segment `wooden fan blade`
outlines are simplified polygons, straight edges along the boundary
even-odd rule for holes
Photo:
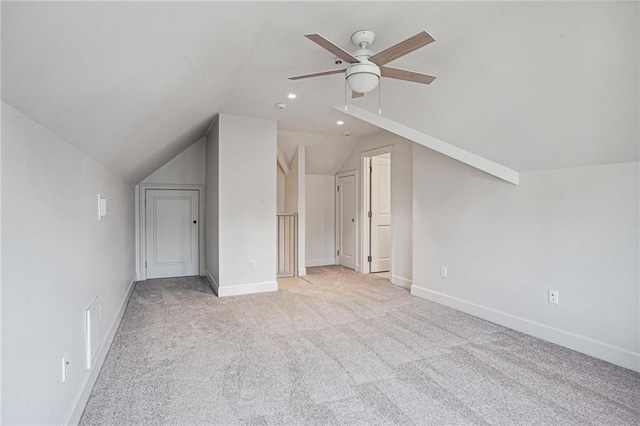
[[[363,93],[352,91],[352,99],[359,98],[364,96],[364,93]]]
[[[395,68],[382,66],[381,69],[381,75],[385,77],[408,81],[413,82],[425,84],[429,84],[434,81],[436,77],[411,71]]]
[[[425,31],[422,31],[414,36],[384,50],[371,57],[369,60],[380,66],[392,61],[411,52],[427,45],[435,40],[432,36]]]
[[[361,62],[348,52],[336,45],[319,34],[309,34],[304,36],[341,59],[349,63],[356,63]]]
[[[291,80],[297,80],[315,77],[317,77],[335,74],[343,73],[347,70],[345,69],[340,69],[336,70],[332,70],[315,73],[297,76],[291,77],[288,78]]]

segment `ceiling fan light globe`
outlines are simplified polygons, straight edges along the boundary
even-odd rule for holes
[[[361,63],[350,66],[347,70],[346,75],[347,82],[352,91],[360,93],[367,93],[373,90],[378,86],[380,77],[380,71],[379,67],[372,63]]]

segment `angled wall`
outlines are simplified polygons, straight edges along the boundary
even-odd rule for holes
[[[136,265],[137,279],[142,280],[146,278],[146,272],[144,267],[146,255],[144,243],[145,239],[145,212],[144,191],[154,186],[158,188],[173,188],[185,185],[203,187],[206,181],[206,141],[203,137],[185,149],[135,186],[135,198],[136,214],[135,226],[136,238],[135,242],[136,252]],[[205,263],[205,253],[200,253],[200,265]],[[204,227],[204,219],[199,221]],[[200,269],[202,275],[204,270],[201,265]],[[205,244],[201,244],[201,252]],[[204,235],[201,229],[200,235]]]
[[[206,161],[205,154],[206,142],[204,137],[191,145],[158,169],[140,183],[149,184],[195,184],[204,185],[206,178],[205,173]]]
[[[639,242],[639,162],[522,173],[519,187],[508,184],[420,146],[414,144],[413,167],[414,184],[413,281],[412,294],[430,299],[623,366],[640,371]],[[558,290],[560,303],[556,305],[548,303],[548,289]],[[442,265],[447,268],[447,279],[440,277]]]
[[[5,249],[2,256],[2,424],[60,424],[77,421],[99,369],[99,363],[90,370],[85,367],[85,310],[98,295],[102,304],[102,354],[106,354],[108,339],[117,326],[134,279],[134,184],[127,181],[13,108],[2,103],[2,245]],[[107,198],[107,215],[98,220],[98,193]],[[62,382],[62,359],[67,353],[69,362],[67,380]]]

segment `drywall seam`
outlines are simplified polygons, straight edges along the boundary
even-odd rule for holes
[[[109,350],[123,317],[127,306],[135,287],[136,279],[133,279],[130,284],[125,298],[111,327],[108,335],[102,347],[90,374],[87,378],[74,399],[68,412],[62,424],[67,425],[77,425],[80,420],[87,402]]]
[[[537,322],[461,299],[418,286],[411,285],[411,294],[420,298],[426,299],[481,318],[495,323],[524,333],[571,349],[620,366],[640,373],[640,354],[612,345]]]
[[[489,174],[499,178],[515,185],[519,185],[519,172],[475,154],[416,130],[408,127],[390,119],[357,107],[351,105],[347,107],[343,106],[333,106],[334,109],[414,142]]]

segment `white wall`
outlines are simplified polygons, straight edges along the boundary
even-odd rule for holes
[[[277,177],[277,213],[285,213],[285,173],[279,165],[276,165]]]
[[[205,152],[206,142],[204,137],[191,145],[143,180],[141,183],[156,184],[195,184],[204,185],[206,180],[205,175],[206,159]]]
[[[393,150],[391,165],[391,182],[393,215],[392,270],[391,283],[408,287],[412,282],[412,264],[413,260],[412,249],[412,199],[413,195],[412,158],[412,142],[387,132],[383,131],[368,137],[361,139],[341,167],[339,171],[359,170],[359,180],[358,184],[360,193],[362,189],[362,180],[363,172],[361,162],[361,156],[363,152],[386,146],[393,145]],[[362,212],[361,197],[359,195],[357,203],[358,212]],[[357,261],[357,271],[362,269],[359,255]],[[361,225],[358,230],[358,240],[362,241]],[[363,248],[359,246],[359,253],[362,253]]]
[[[219,116],[215,122],[206,138],[206,170],[205,201],[206,205],[205,212],[205,252],[207,275],[212,282],[215,288],[220,281],[219,270],[219,180]]]
[[[284,205],[286,213],[294,213],[298,212],[298,195],[299,173],[299,154],[297,149],[296,149],[290,161],[290,172],[285,176]]]
[[[2,424],[60,424],[68,418],[92,372],[85,368],[85,310],[96,296],[100,296],[103,309],[102,329],[103,343],[116,321],[134,278],[134,198],[133,185],[8,105],[2,103],[2,244],[5,248],[2,257]],[[108,199],[108,216],[98,221],[98,193]],[[66,383],[61,383],[61,361],[64,354],[69,354],[69,373]]]
[[[285,214],[298,213],[298,275],[302,276],[306,275],[306,201],[306,186],[305,182],[306,170],[306,147],[300,144],[294,152],[290,162],[290,171],[285,177]]]
[[[638,354],[640,325],[639,303],[638,236],[639,199],[638,163],[628,163],[521,173],[521,186],[510,185],[414,144],[414,229],[413,294],[431,299],[630,368],[640,369]],[[548,304],[548,289],[559,290],[560,305]],[[448,267],[448,279],[440,278],[440,266]]]
[[[335,264],[335,177],[331,175],[306,175],[306,233],[305,237],[306,247],[306,267]]]
[[[2,137],[0,137],[0,330],[2,330],[2,316],[3,318],[2,309],[2,249],[1,251],[2,243],[2,179],[2,159],[1,155],[2,147]],[[2,423],[2,382],[2,373],[1,362],[2,346],[1,331],[0,333],[0,423]]]
[[[144,199],[145,185],[204,185],[206,180],[206,138],[201,138],[162,166],[145,179],[135,186],[135,232],[136,262],[137,280],[146,279],[146,273],[143,267],[146,255],[144,246],[145,230],[140,228],[145,226]],[[200,252],[200,265],[205,264],[204,254]],[[203,227],[205,221],[201,221]]]
[[[277,272],[276,193],[276,172],[273,165],[276,160],[277,134],[276,121],[261,119],[222,114],[218,117],[218,155],[217,159],[218,181],[218,259],[219,265],[218,294],[221,296],[277,290],[276,276]],[[250,261],[255,259],[255,269],[250,269]],[[208,196],[207,201],[208,207],[212,201]]]

